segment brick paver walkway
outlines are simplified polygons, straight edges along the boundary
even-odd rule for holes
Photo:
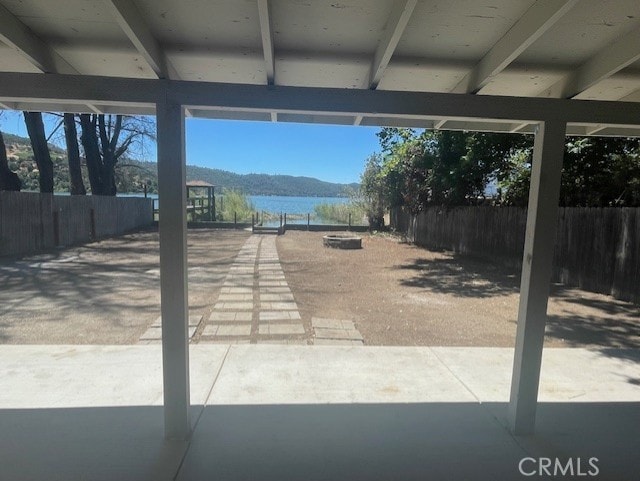
[[[363,345],[363,338],[351,320],[311,318],[312,332],[305,329],[297,304],[285,278],[276,249],[276,237],[271,235],[252,235],[243,245],[229,270],[209,318],[204,320],[205,324],[199,339],[203,343],[246,344],[251,343],[270,344],[334,344]],[[161,338],[160,317],[159,317],[140,338],[141,343],[159,342]],[[203,315],[189,315],[189,337],[193,338],[202,320]]]
[[[298,308],[281,267],[275,244],[275,236],[254,235],[247,240],[230,269],[212,313],[200,337],[200,342],[241,343],[282,343],[307,344],[310,333],[305,330]]]

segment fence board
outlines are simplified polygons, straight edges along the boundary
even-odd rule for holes
[[[92,240],[91,211],[94,212],[96,238],[115,235],[153,224],[153,208],[152,199],[128,197],[90,196],[62,196],[47,194],[0,191],[0,255],[23,255],[56,247],[55,234],[58,233],[57,246],[71,245]]]
[[[559,212],[553,273],[553,281],[595,292],[612,295],[619,299],[640,302],[640,208],[561,208]],[[521,266],[525,237],[527,208],[478,206],[479,207],[429,208],[417,215],[411,215],[401,209],[394,209],[390,217],[392,227],[401,232],[405,232],[409,241],[434,249],[445,249],[464,254],[483,257],[517,267]]]

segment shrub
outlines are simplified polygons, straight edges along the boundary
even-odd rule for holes
[[[251,202],[248,199],[246,195],[239,191],[235,190],[225,190],[223,196],[216,198],[216,204],[218,220],[229,222],[233,222],[235,213],[237,222],[249,222],[255,209]]]

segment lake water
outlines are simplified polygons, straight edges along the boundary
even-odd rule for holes
[[[349,199],[344,197],[306,197],[284,196],[256,196],[250,195],[246,197],[253,205],[255,210],[259,212],[263,211],[278,214],[282,213],[293,214],[314,214],[316,205],[321,204],[344,204],[348,203]],[[119,193],[118,196],[123,196],[144,197],[143,193]],[[157,208],[158,194],[148,194],[148,197],[154,199]]]
[[[276,215],[269,219],[264,218],[265,225],[274,225],[279,224],[279,214],[288,214],[287,222],[292,223],[307,223],[307,214],[310,214],[310,221],[315,224],[327,222],[315,215],[315,206],[321,204],[344,204],[348,203],[349,199],[344,197],[306,197],[284,196],[251,196],[246,196],[253,206],[255,211],[259,213],[265,212]],[[154,208],[158,208],[158,194],[148,194],[148,197],[154,199]],[[139,193],[122,193],[118,196],[130,196],[141,197],[145,194]]]
[[[314,214],[314,207],[319,204],[344,204],[348,203],[348,198],[340,197],[304,197],[282,196],[248,196],[256,211],[260,212],[264,211],[278,214],[282,213],[293,214]]]

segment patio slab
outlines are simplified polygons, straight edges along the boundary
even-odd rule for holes
[[[525,437],[514,437],[506,427],[508,389],[484,390],[485,384],[502,381],[510,369],[513,349],[265,345],[208,345],[190,345],[191,417],[195,427],[190,443],[163,441],[161,346],[50,346],[0,345],[0,462],[3,477],[13,480],[171,480],[224,479],[230,481],[300,479],[315,481],[340,479],[361,480],[401,479],[410,481],[471,479],[483,481],[528,479],[517,471],[522,458],[598,458],[599,476],[588,478],[596,480],[634,479],[640,471],[638,426],[640,422],[639,350],[548,349],[544,353],[542,377],[536,434]],[[572,397],[574,392],[591,390],[591,396]],[[482,401],[492,395],[496,401]]]
[[[353,346],[252,346],[232,346],[213,391],[209,403],[216,404],[339,403],[364,402],[475,402],[475,398],[451,373],[429,349],[386,347],[369,348]]]
[[[160,344],[148,345],[111,346],[97,345],[0,345],[0,409],[26,409],[110,406],[158,406],[162,404],[162,353]],[[191,399],[193,404],[204,404],[213,382],[212,373],[218,372],[228,349],[228,345],[221,346],[207,345],[190,345],[190,358]]]

